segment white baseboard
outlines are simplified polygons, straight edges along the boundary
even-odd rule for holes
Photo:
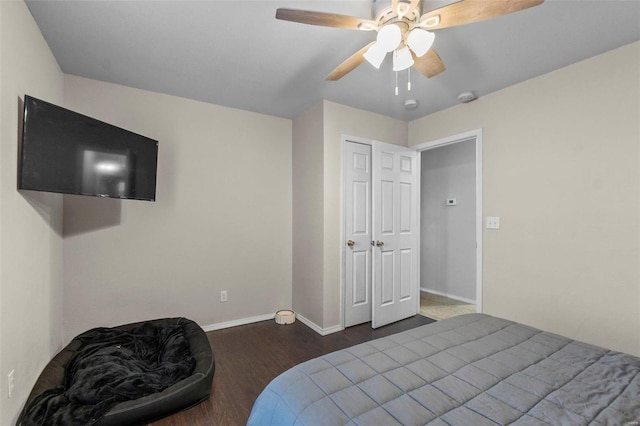
[[[466,303],[473,304],[477,303],[476,302],[475,300],[469,299],[446,293],[430,289],[420,287],[420,291],[422,292],[426,292],[456,300]]]
[[[301,315],[296,312],[296,318],[301,322],[306,325],[314,331],[323,336],[344,330],[342,329],[344,328],[339,325],[327,328],[323,328]]]
[[[273,320],[275,317],[275,313],[271,313],[252,317],[239,319],[230,321],[201,326],[204,331],[206,332],[244,325],[269,320]],[[327,328],[322,328],[313,322],[296,312],[296,319],[306,325],[314,331],[323,336],[344,330],[340,325]]]
[[[271,313],[252,317],[239,319],[225,322],[217,323],[209,325],[201,326],[205,332],[223,329],[252,323],[269,320],[273,320],[275,317],[275,313]]]

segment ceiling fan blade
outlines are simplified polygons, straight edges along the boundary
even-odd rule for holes
[[[451,27],[480,21],[504,15],[540,5],[545,0],[463,0],[424,14],[420,18],[419,25],[427,29],[437,29]]]
[[[417,57],[412,51],[412,55],[414,60],[414,67],[421,73],[427,77],[430,78],[444,71],[445,67],[441,59],[434,49],[430,49],[428,52],[421,57]]]
[[[417,8],[420,1],[421,0],[411,0],[411,2],[408,10],[407,15],[409,15]]]
[[[336,81],[340,79],[345,75],[360,65],[365,59],[363,55],[375,42],[375,41],[365,46],[347,59],[331,72],[326,78],[327,81]]]
[[[327,13],[292,9],[279,8],[276,12],[276,19],[284,20],[312,25],[340,28],[362,30],[368,31],[377,29],[378,24],[374,21],[359,18],[351,16]]]
[[[404,16],[410,16],[414,11],[417,7],[420,1],[421,0],[403,0],[401,4],[398,0],[392,0],[391,11],[396,14],[401,18]]]

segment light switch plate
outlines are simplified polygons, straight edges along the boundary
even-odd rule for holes
[[[492,217],[488,216],[487,219],[486,229],[500,229],[500,217]]]

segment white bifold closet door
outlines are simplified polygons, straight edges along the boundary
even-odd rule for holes
[[[375,141],[370,145],[347,142],[345,164],[345,236],[347,240],[345,263],[345,327],[371,320],[373,329],[414,315],[418,312],[419,294],[417,275],[418,218],[417,185],[418,179],[417,152],[409,148]]]
[[[372,315],[372,297],[371,278],[372,274],[371,197],[371,145],[352,142],[347,142],[345,148],[345,233],[346,239],[345,276],[344,319],[345,327],[351,326],[371,321]]]

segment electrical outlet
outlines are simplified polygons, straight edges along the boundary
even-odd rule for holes
[[[487,217],[487,221],[486,228],[489,229],[500,229],[500,217]]]
[[[227,302],[228,298],[226,289],[220,292],[220,302]]]
[[[14,386],[14,370],[12,369],[8,374],[8,397],[11,398],[13,394]]]

